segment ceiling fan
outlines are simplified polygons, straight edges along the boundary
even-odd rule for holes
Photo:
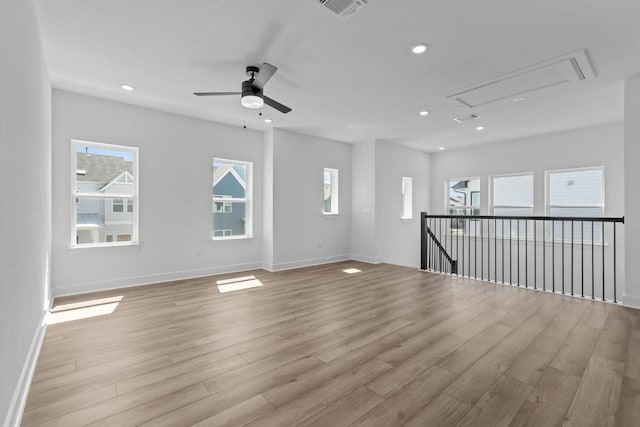
[[[263,63],[261,67],[251,66],[246,66],[246,73],[250,80],[242,81],[241,92],[193,92],[197,96],[216,96],[241,95],[241,104],[245,107],[251,109],[257,109],[261,108],[266,104],[283,113],[288,113],[292,109],[264,95],[263,90],[264,86],[270,79],[277,70],[277,67],[267,63]]]

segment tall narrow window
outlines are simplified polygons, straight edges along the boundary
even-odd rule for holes
[[[551,171],[546,172],[546,206],[548,215],[553,216],[586,217],[600,217],[604,215],[604,169],[601,167]],[[580,230],[578,222],[574,224],[575,239],[581,239],[580,232],[584,240],[601,241],[601,224],[595,222],[592,236],[590,224],[585,224],[584,230]],[[557,240],[562,238],[571,239],[571,221],[564,222],[564,232],[562,226],[563,222],[555,221],[553,229],[553,237]]]
[[[339,212],[339,197],[338,190],[339,186],[338,173],[338,169],[324,168],[324,173],[323,213],[329,215],[337,215]]]
[[[497,216],[533,216],[534,195],[533,188],[533,174],[520,174],[522,175],[498,176],[492,178],[492,206],[493,214]],[[522,220],[514,221],[510,221],[500,221],[496,222],[496,235],[501,236],[506,236],[510,235],[515,236],[520,233],[527,236],[532,236],[532,222]],[[524,227],[529,227],[526,231]]]
[[[71,195],[73,200],[71,245],[76,247],[99,245],[104,246],[136,242],[138,241],[138,215],[134,206],[138,206],[138,148],[81,141],[72,141],[72,182]]]
[[[243,238],[252,237],[252,163],[248,162],[214,158],[213,163],[212,208],[213,228],[212,235],[214,239]]]
[[[413,218],[412,205],[412,194],[413,196],[412,187],[412,177],[402,177],[402,208],[401,219],[407,220]]]

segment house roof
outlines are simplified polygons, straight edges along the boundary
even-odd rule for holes
[[[93,228],[100,228],[104,227],[104,222],[100,214],[94,213],[78,213],[76,223],[78,227]]]
[[[125,172],[132,173],[132,162],[125,161],[123,157],[119,157],[100,155],[95,155],[83,153],[77,153],[77,161],[76,170],[85,172],[83,174],[77,173],[77,180],[83,182],[93,182],[106,184],[110,182],[121,175]]]
[[[232,174],[242,187],[246,189],[246,184],[244,180],[233,167],[233,165],[227,164],[222,164],[222,165],[214,169],[213,178],[213,187],[221,181],[223,177],[230,173]]]

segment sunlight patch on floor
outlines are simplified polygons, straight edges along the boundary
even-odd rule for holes
[[[361,272],[362,271],[356,268],[348,268],[350,269],[341,270],[344,272],[348,274],[352,274]]]
[[[264,285],[254,276],[244,276],[242,277],[220,280],[216,282],[220,293],[224,293],[247,289],[261,287]]]
[[[47,324],[50,325],[90,318],[112,314],[118,306],[122,298],[117,296],[118,300],[113,302],[114,298],[107,298],[110,302],[106,302],[102,300],[93,300],[79,303],[69,304],[69,308],[65,310],[60,308],[65,306],[59,306],[52,310],[47,319]]]

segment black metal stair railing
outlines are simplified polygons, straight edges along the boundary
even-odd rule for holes
[[[585,217],[432,215],[421,213],[421,269],[429,271],[559,293],[617,302],[618,294],[618,267],[617,244],[619,225],[624,225],[624,217]]]

